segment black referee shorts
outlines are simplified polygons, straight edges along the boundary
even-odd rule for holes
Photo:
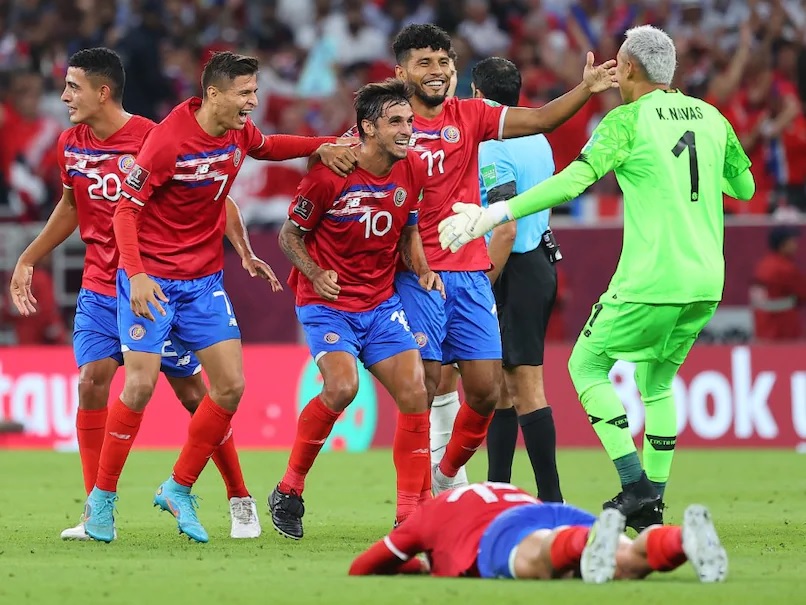
[[[534,366],[543,365],[545,336],[550,316],[557,295],[557,279],[556,270],[541,247],[526,253],[512,253],[493,288],[495,296],[502,340],[503,354],[503,366],[508,367],[523,365]]]

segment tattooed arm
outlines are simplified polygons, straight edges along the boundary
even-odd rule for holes
[[[445,299],[445,293],[444,286],[440,277],[438,274],[430,270],[422,244],[421,236],[420,236],[417,224],[404,227],[402,231],[399,243],[399,251],[403,262],[407,268],[418,276],[420,285],[428,291],[437,290]]]
[[[304,240],[305,232],[288,219],[282,227],[279,237],[279,245],[284,253],[298,271],[311,281],[316,292],[324,299],[330,301],[336,301],[341,288],[337,283],[338,279],[337,273],[332,270],[326,270],[316,264],[308,252]]]

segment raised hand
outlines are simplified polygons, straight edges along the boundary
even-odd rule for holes
[[[616,61],[611,59],[598,66],[594,67],[594,54],[589,51],[586,57],[586,64],[583,73],[583,84],[589,89],[591,93],[597,93],[605,91],[611,88],[617,88],[618,84],[615,77],[616,69]]]

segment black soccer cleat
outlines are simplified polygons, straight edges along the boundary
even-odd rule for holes
[[[664,506],[659,495],[638,495],[632,491],[624,490],[603,504],[603,509],[618,509],[626,518],[626,526],[633,528],[639,533],[651,525],[663,523],[663,512]]]
[[[302,539],[303,535],[303,528],[302,519],[305,511],[303,498],[296,493],[293,489],[290,494],[286,494],[279,491],[279,484],[270,494],[268,500],[268,505],[271,513],[272,523],[276,531],[283,536],[291,539],[298,540]]]

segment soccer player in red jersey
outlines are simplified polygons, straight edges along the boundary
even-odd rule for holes
[[[126,113],[121,105],[125,76],[121,61],[117,54],[105,47],[78,51],[69,60],[62,100],[66,103],[71,120],[76,126],[65,131],[59,139],[59,156],[63,185],[63,193],[44,229],[19,258],[10,285],[12,298],[22,316],[36,312],[36,299],[31,291],[34,266],[66,239],[77,227],[87,247],[81,290],[78,297],[73,342],[79,374],[79,405],[75,423],[86,492],[90,492],[95,484],[108,410],[107,406],[111,380],[123,360],[117,324],[116,280],[118,259],[112,228],[112,215],[121,195],[121,183],[134,164],[134,157],[154,123],[148,119]],[[225,481],[232,520],[231,536],[235,538],[260,536],[260,525],[254,500],[246,489],[234,442],[230,437],[214,454],[213,459]],[[162,349],[161,368],[181,403],[192,413],[198,406],[206,391],[197,358],[171,339],[166,339]],[[237,206],[228,198],[226,232],[250,273],[263,275],[277,290],[281,287],[269,266],[253,254]],[[88,540],[83,521],[76,526],[62,531],[62,539]]]
[[[187,439],[170,478],[161,485],[153,503],[175,515],[180,531],[196,541],[207,542],[208,536],[195,514],[195,498],[189,491],[209,459],[230,434],[230,423],[244,389],[240,332],[223,285],[223,238],[226,221],[225,199],[246,153],[258,159],[275,160],[308,156],[319,151],[325,163],[332,164],[333,156],[344,155],[344,149],[323,146],[329,139],[262,135],[247,115],[257,104],[257,59],[226,52],[214,55],[205,67],[202,78],[203,99],[192,98],[176,107],[167,118],[151,130],[123,184],[113,223],[122,268],[117,273],[118,324],[126,368],[126,378],[122,395],[110,406],[96,483],[85,504],[85,529],[92,538],[109,542],[113,537],[113,513],[118,479],[139,429],[144,409],[151,397],[158,376],[161,347],[168,335],[197,355],[209,379],[209,390],[191,419]]]
[[[589,583],[603,583],[613,579],[642,579],[654,571],[670,571],[690,560],[701,582],[723,581],[727,574],[728,561],[707,509],[700,505],[691,505],[686,509],[682,526],[649,526],[632,541],[624,535],[625,517],[616,509],[604,510],[598,518],[581,509],[563,503],[543,503],[513,485],[486,482],[466,486],[445,492],[424,504],[387,536],[356,558],[349,571],[350,575],[408,574],[429,573],[435,576],[550,580],[578,577]]]
[[[431,415],[433,486],[435,492],[467,483],[464,474],[456,475],[483,441],[499,395],[502,372],[501,340],[492,287],[485,273],[491,267],[484,240],[454,255],[440,248],[437,228],[440,221],[452,214],[451,206],[458,201],[480,204],[478,177],[478,145],[483,141],[549,132],[570,117],[595,93],[614,87],[615,60],[593,67],[593,53],[588,53],[582,83],[561,97],[537,109],[505,107],[486,100],[447,98],[452,74],[450,36],[433,24],[407,26],[395,37],[396,75],[416,90],[411,104],[415,115],[412,150],[426,162],[428,177],[423,195],[420,228],[429,266],[440,274],[449,295],[447,300],[419,288],[417,277],[406,269],[397,274],[395,285],[424,358],[428,399],[432,400],[440,379],[441,365],[459,362],[466,401],[460,405],[457,394],[444,395],[433,407]]]
[[[341,413],[355,398],[358,388],[356,357],[386,387],[400,408],[392,452],[397,474],[396,522],[402,522],[430,492],[430,470],[427,397],[421,359],[401,303],[392,285],[398,256],[417,277],[418,287],[444,297],[441,279],[428,267],[417,228],[419,200],[425,179],[424,161],[408,151],[412,130],[411,89],[395,78],[383,83],[366,85],[358,91],[355,101],[358,128],[357,167],[347,178],[339,177],[322,165],[316,165],[301,183],[280,236],[280,245],[294,266],[289,281],[296,294],[297,315],[304,328],[309,348],[322,374],[324,388],[300,413],[296,436],[285,475],[268,498],[274,526],[284,537],[302,539],[303,491],[306,476]]]

